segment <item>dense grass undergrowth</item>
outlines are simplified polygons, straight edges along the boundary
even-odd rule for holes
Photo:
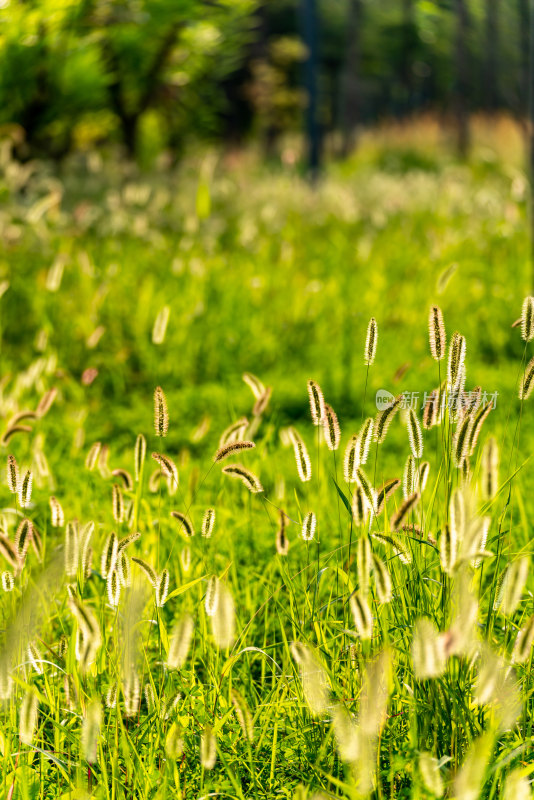
[[[531,304],[523,305],[523,325],[514,327],[529,289],[524,175],[511,166],[420,161],[401,175],[385,158],[334,168],[315,189],[290,172],[264,172],[245,156],[231,167],[210,156],[180,169],[146,176],[94,156],[70,165],[60,178],[43,165],[14,163],[5,144],[2,153],[0,236],[1,410],[6,477],[1,500],[0,785],[4,797],[390,797],[529,798],[533,758],[531,648],[534,631],[529,559],[531,546]],[[445,405],[435,414],[425,402],[440,385]],[[400,400],[377,408],[377,392]]]

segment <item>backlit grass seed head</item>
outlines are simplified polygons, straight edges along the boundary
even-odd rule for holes
[[[91,447],[88,452],[85,461],[85,466],[89,471],[93,471],[97,464],[101,448],[101,442],[95,442]]]
[[[363,640],[371,639],[373,632],[373,615],[366,599],[361,593],[353,593],[350,598],[350,606],[353,617],[356,630],[359,636]]]
[[[54,527],[62,527],[64,523],[64,514],[63,509],[61,505],[55,496],[51,496],[49,499],[49,503],[51,512],[51,525]]]
[[[156,345],[160,345],[164,343],[168,323],[170,314],[170,308],[167,304],[161,308],[156,318],[152,330],[152,342]]]
[[[400,537],[393,534],[389,535],[379,532],[374,532],[372,537],[383,544],[391,547],[395,555],[398,556],[401,563],[408,565],[412,563],[412,556],[409,548],[405,541],[403,541]]]
[[[121,468],[117,468],[111,471],[111,475],[122,480],[123,488],[128,491],[132,491],[134,487],[134,483],[132,479],[131,474],[126,470]]]
[[[22,508],[25,508],[29,506],[31,501],[32,489],[33,476],[31,471],[27,470],[19,484],[19,502]]]
[[[23,433],[32,433],[32,428],[28,425],[14,425],[7,428],[2,435],[0,442],[1,446],[7,446],[10,441],[16,434]]]
[[[117,567],[120,584],[124,588],[131,586],[132,581],[130,560],[124,551],[122,551],[118,554]]]
[[[106,480],[110,477],[110,472],[108,464],[110,451],[109,449],[109,445],[106,444],[101,447],[98,459],[98,469],[101,476],[103,478]]]
[[[231,464],[222,468],[222,472],[230,477],[240,480],[251,493],[262,493],[264,489],[258,477],[253,473],[240,464]]]
[[[374,513],[376,509],[376,494],[374,489],[371,484],[370,480],[362,469],[359,466],[356,471],[357,483],[361,489],[368,507]]]
[[[360,593],[366,596],[368,592],[369,588],[372,559],[372,554],[371,545],[368,536],[364,535],[358,539],[356,551],[357,569],[359,588]]]
[[[526,296],[523,302],[521,318],[521,335],[523,340],[527,342],[532,340],[534,337],[534,297]]]
[[[85,673],[96,658],[98,651],[102,644],[102,636],[98,622],[92,609],[87,605],[83,603],[76,597],[69,597],[69,607],[77,623],[79,636],[77,640],[76,657],[79,662],[82,673]]]
[[[231,699],[239,725],[245,738],[252,743],[254,736],[253,718],[248,705],[245,699],[236,689],[232,688],[230,693]]]
[[[147,448],[146,440],[142,433],[137,435],[134,451],[134,469],[135,481],[139,482],[142,473],[146,455],[146,446]]]
[[[144,687],[143,692],[145,700],[146,707],[149,714],[150,714],[155,710],[156,701],[154,689],[151,683],[147,682]]]
[[[445,354],[446,342],[446,337],[445,328],[442,311],[438,306],[432,306],[430,310],[429,319],[429,335],[430,351],[433,359],[437,361],[442,360]]]
[[[159,465],[163,474],[173,482],[174,486],[178,486],[179,480],[179,476],[177,466],[171,458],[161,453],[153,452],[152,457]]]
[[[523,592],[528,578],[530,563],[530,559],[528,555],[524,555],[514,560],[507,567],[499,591],[496,604],[503,614],[510,616],[514,614],[520,603]]]
[[[347,483],[351,483],[356,481],[356,469],[359,464],[358,459],[358,434],[353,434],[349,440],[346,447],[344,457],[344,478]]]
[[[383,513],[387,501],[401,485],[401,481],[398,479],[390,479],[383,484],[381,488],[377,491],[376,500],[376,515],[378,516]]]
[[[316,651],[309,646],[299,642],[293,642],[290,646],[291,654],[299,669],[304,698],[313,716],[320,716],[328,710],[329,698],[328,681],[327,676]]]
[[[454,526],[446,524],[443,529],[439,538],[439,554],[441,567],[444,572],[450,575],[452,574],[456,565],[458,556],[458,539],[456,535]]]
[[[10,699],[13,689],[13,681],[10,674],[8,662],[4,657],[0,663],[0,701],[6,701]]]
[[[426,487],[430,471],[430,463],[427,461],[420,463],[418,478],[419,490],[422,494]]]
[[[27,654],[28,660],[31,664],[34,670],[39,674],[43,674],[42,655],[37,645],[33,641],[29,641],[27,647]]]
[[[216,513],[214,508],[208,508],[204,514],[201,527],[201,533],[202,537],[207,538],[211,538],[214,529],[216,518]]]
[[[170,578],[168,569],[164,569],[159,576],[156,586],[155,597],[156,607],[163,607],[167,599],[168,594],[169,590],[169,580]]]
[[[123,553],[130,545],[139,540],[141,536],[140,532],[133,532],[128,534],[124,537],[118,542],[118,553]]]
[[[457,426],[453,439],[453,458],[455,466],[459,469],[462,468],[469,454],[469,437],[472,421],[470,417],[466,416]]]
[[[414,456],[410,454],[406,462],[403,475],[403,494],[405,499],[415,491],[417,487],[416,474],[417,476],[417,467]]]
[[[418,765],[423,784],[430,793],[436,797],[441,798],[444,792],[444,783],[440,773],[439,763],[437,759],[427,752],[421,752],[419,756]]]
[[[379,444],[383,443],[390,425],[399,409],[401,401],[403,400],[403,395],[399,395],[392,403],[391,405],[378,413],[375,419],[374,429],[374,440]]]
[[[162,437],[167,436],[169,423],[169,418],[166,398],[162,388],[159,386],[155,389],[154,396],[154,427],[156,435]]]
[[[128,670],[123,678],[122,684],[122,688],[124,703],[124,712],[127,717],[133,717],[138,713],[141,697],[141,690],[139,677],[137,673],[134,669]]]
[[[19,558],[18,552],[14,544],[9,539],[7,536],[3,535],[0,538],[0,554],[14,570],[15,574],[18,574],[22,566],[22,563]]]
[[[279,556],[287,556],[289,549],[289,542],[286,531],[286,516],[283,510],[279,510],[279,523],[276,536],[276,550]]]
[[[25,692],[20,708],[19,719],[19,736],[22,743],[26,745],[31,745],[34,737],[38,719],[38,698],[36,693],[32,688]]]
[[[364,364],[368,366],[372,365],[375,359],[376,355],[378,332],[376,319],[372,317],[369,322],[368,326],[364,351]]]
[[[474,453],[483,424],[493,408],[492,404],[488,403],[487,405],[482,407],[472,419],[472,423],[469,435],[469,443],[468,450],[470,457]]]
[[[422,421],[423,426],[426,430],[430,430],[434,426],[438,424],[440,413],[440,394],[439,389],[434,389],[429,395],[427,399],[423,410]]]
[[[415,508],[419,502],[420,498],[419,492],[415,492],[406,498],[398,509],[391,518],[391,526],[393,530],[399,530],[409,515]]]
[[[526,367],[520,383],[519,392],[519,399],[523,401],[528,399],[534,387],[534,356],[528,363]]]
[[[220,583],[217,576],[212,575],[208,580],[204,603],[206,614],[211,618],[215,613],[219,602],[220,590]]]
[[[217,647],[224,650],[232,646],[235,640],[235,609],[233,597],[229,589],[221,583],[219,589],[219,598],[214,612],[211,618],[211,623],[213,638]]]
[[[117,684],[113,682],[108,688],[105,698],[105,703],[107,708],[111,709],[116,707],[117,699]]]
[[[191,566],[191,550],[189,546],[186,546],[181,549],[180,554],[180,561],[182,569],[185,574],[189,573]]]
[[[1,575],[1,580],[2,588],[4,592],[11,592],[14,587],[14,578],[12,573],[8,571],[4,571]]]
[[[15,456],[9,454],[7,460],[7,484],[10,492],[14,493],[18,493],[19,481],[19,470],[17,462]]]
[[[20,561],[23,562],[25,558],[31,541],[33,536],[33,522],[25,517],[20,523],[16,531],[14,541],[15,547]]]
[[[115,567],[107,576],[106,584],[108,600],[109,604],[114,608],[118,607],[120,599],[121,585],[117,568]]]
[[[457,386],[458,379],[461,372],[461,368],[464,363],[466,354],[466,341],[464,336],[457,332],[455,332],[452,337],[449,347],[449,351],[447,375],[447,384],[450,391]]]
[[[184,533],[187,537],[192,538],[195,534],[195,530],[193,525],[191,521],[184,513],[174,510],[170,512],[171,516],[179,522],[179,530]]]
[[[483,499],[487,501],[493,499],[497,493],[498,487],[499,451],[497,442],[494,437],[489,437],[483,448],[481,459],[482,464],[481,483],[482,493]]]
[[[264,392],[256,401],[253,407],[252,412],[255,417],[260,417],[266,410],[270,400],[272,393],[272,387],[267,387]]]
[[[389,571],[383,561],[374,553],[372,556],[373,569],[373,573],[377,595],[380,603],[385,604],[391,602],[392,596],[392,583]]]
[[[352,495],[351,507],[353,520],[356,526],[361,526],[366,522],[369,511],[369,504],[360,485],[357,483]]]
[[[36,413],[39,418],[43,417],[47,414],[51,407],[57,395],[57,388],[52,388],[45,393],[40,400],[38,405],[36,409]]]
[[[152,566],[142,559],[136,557],[132,557],[131,560],[139,566],[142,570],[149,581],[153,589],[155,590],[157,585],[158,577],[155,571]]]
[[[175,722],[170,727],[165,740],[165,751],[168,757],[172,761],[177,761],[182,755],[184,750],[184,746],[183,732],[181,726]]]
[[[118,548],[119,542],[116,534],[113,530],[107,537],[102,553],[101,560],[101,573],[103,578],[107,579],[109,573],[115,569],[118,553]]]
[[[530,782],[528,778],[525,774],[525,769],[521,767],[517,767],[509,772],[505,779],[502,800],[532,800],[532,795]]]
[[[243,440],[250,423],[246,417],[242,417],[229,425],[223,432],[219,441],[219,448],[222,448],[229,443]]]
[[[302,526],[302,539],[307,542],[309,542],[313,540],[315,536],[317,521],[315,513],[311,511],[306,514],[306,515],[303,521]]]
[[[305,444],[299,433],[294,428],[290,428],[289,431],[290,438],[293,445],[297,469],[301,481],[306,482],[310,480],[312,475],[312,470],[310,457]]]
[[[360,755],[360,748],[359,744],[360,740],[358,727],[355,721],[348,711],[342,705],[336,705],[332,710],[332,725],[339,755],[342,761],[352,764],[356,764]]]
[[[247,450],[255,448],[255,443],[251,441],[240,441],[236,442],[232,442],[227,444],[218,450],[214,458],[214,463],[218,463],[231,455]]]
[[[100,701],[93,700],[87,705],[82,727],[81,743],[83,756],[87,762],[91,764],[97,761],[98,744],[102,722],[102,709]]]
[[[318,426],[322,424],[324,415],[324,410],[325,402],[323,393],[318,383],[310,379],[307,384],[312,421],[315,426]]]
[[[423,440],[421,427],[417,416],[414,410],[411,407],[408,412],[407,428],[410,446],[414,458],[419,459],[423,456]]]
[[[358,434],[357,457],[357,466],[364,465],[367,463],[370,447],[373,438],[374,426],[374,419],[369,416],[363,423]]]
[[[169,669],[181,669],[185,663],[189,652],[194,630],[194,623],[193,619],[189,614],[185,614],[174,624],[170,638],[167,660],[167,665]]]
[[[260,398],[265,394],[266,388],[262,382],[256,376],[249,372],[245,372],[242,376],[243,381],[247,384],[251,390],[256,401]]]
[[[446,662],[446,657],[442,641],[434,624],[430,619],[422,618],[417,621],[414,628],[414,633],[412,645],[412,657],[415,675],[418,680],[423,680],[436,677],[444,673]]]
[[[513,658],[515,662],[521,663],[525,662],[529,658],[534,640],[534,615],[532,615],[523,626],[518,633],[515,643],[513,653]]]
[[[331,451],[334,451],[338,449],[340,441],[340,429],[337,416],[334,410],[329,404],[325,403],[324,409],[323,426],[323,431],[326,444]]]
[[[200,758],[201,764],[204,770],[212,770],[215,766],[217,753],[215,736],[211,727],[207,725],[201,735],[200,748]]]
[[[76,576],[78,569],[80,557],[79,539],[77,527],[74,522],[70,521],[66,524],[65,533],[65,548],[64,552],[65,566],[65,571],[68,577],[74,578]]]

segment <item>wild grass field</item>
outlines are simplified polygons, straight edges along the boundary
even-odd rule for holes
[[[315,187],[293,170],[260,166],[253,154],[200,156],[144,175],[115,160],[91,154],[73,159],[58,173],[45,164],[15,162],[7,139],[0,150],[0,285],[2,458],[0,637],[0,792],[5,798],[435,798],[524,800],[534,771],[532,648],[534,624],[530,563],[532,530],[532,410],[534,311],[527,222],[527,181],[519,166],[485,147],[467,164],[430,149],[367,142],[349,163],[333,165]],[[377,409],[377,393],[398,399]]]

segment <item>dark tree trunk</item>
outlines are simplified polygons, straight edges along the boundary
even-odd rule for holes
[[[468,43],[469,15],[467,5],[467,0],[455,0],[456,18],[455,65],[455,84],[453,101],[457,132],[457,147],[460,158],[465,158],[468,152],[470,140],[469,125],[469,103],[468,99],[470,86]]]
[[[356,147],[356,130],[361,114],[361,84],[360,80],[361,52],[362,0],[350,0],[349,4],[347,22],[347,44],[343,78],[342,123],[343,135],[342,154],[345,158]]]
[[[484,76],[485,104],[488,111],[495,111],[500,104],[499,77],[499,38],[498,34],[499,28],[498,16],[499,12],[499,0],[486,0],[486,55],[484,67]]]
[[[317,177],[320,168],[321,158],[321,141],[318,111],[318,34],[316,0],[301,0],[300,7],[302,38],[307,48],[308,54],[304,67],[304,82],[308,98],[306,118],[306,124],[308,144],[308,166],[312,179]]]

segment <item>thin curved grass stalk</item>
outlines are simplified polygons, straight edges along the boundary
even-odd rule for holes
[[[263,396],[266,390],[266,388],[262,382],[256,376],[249,372],[245,372],[242,376],[243,381],[248,385],[252,392],[256,401]]]
[[[15,456],[9,454],[7,460],[7,484],[10,492],[15,494],[18,492],[19,482],[19,470],[17,462]]]
[[[157,580],[155,591],[155,601],[157,607],[163,607],[167,599],[169,588],[169,582],[170,578],[168,569],[163,569]]]
[[[366,599],[361,593],[357,592],[351,595],[350,600],[350,606],[353,617],[356,630],[359,636],[362,640],[366,640],[372,638],[373,632],[373,615]]]
[[[482,467],[481,483],[483,499],[487,501],[492,500],[496,495],[498,488],[499,452],[497,441],[494,437],[489,437],[483,448],[481,457]]]
[[[415,623],[412,647],[412,657],[415,675],[418,680],[422,680],[437,677],[443,674],[446,664],[446,656],[442,640],[433,622],[429,619],[425,618],[421,618]]]
[[[327,711],[329,698],[327,675],[321,663],[318,653],[311,647],[299,642],[293,642],[290,646],[290,652],[299,669],[304,698],[313,716],[320,716]]]
[[[2,436],[1,441],[2,446],[6,446],[15,435],[21,433],[32,433],[32,428],[28,425],[23,425],[21,424],[8,427],[4,432]]]
[[[454,526],[446,524],[443,529],[439,538],[439,546],[440,562],[442,570],[450,576],[456,567],[458,556],[458,540]]]
[[[200,750],[200,761],[204,770],[210,771],[215,767],[217,755],[216,740],[215,736],[211,727],[207,725],[204,729],[201,735]]]
[[[376,515],[379,516],[383,513],[387,501],[401,485],[400,479],[394,478],[396,479],[391,479],[385,482],[377,492],[376,499]]]
[[[406,462],[403,475],[403,494],[405,499],[411,495],[417,488],[416,484],[417,468],[414,456],[410,454]]]
[[[26,518],[21,521],[21,522],[17,528],[15,535],[14,542],[20,563],[25,560],[29,546],[33,536],[33,531],[34,527],[32,521]]]
[[[214,508],[208,508],[205,513],[203,517],[201,528],[201,533],[202,537],[207,538],[211,538],[215,525],[216,517],[216,513]]]
[[[369,416],[363,423],[358,434],[357,457],[357,462],[356,466],[365,465],[367,462],[371,443],[373,439],[374,425],[374,419]]]
[[[246,417],[242,417],[229,425],[223,432],[219,441],[219,449],[230,443],[242,440],[250,423]]]
[[[160,310],[154,322],[152,333],[152,342],[156,345],[160,345],[164,343],[168,323],[170,314],[170,307],[166,304]]]
[[[166,398],[162,388],[159,386],[155,388],[154,397],[154,427],[156,435],[160,437],[164,437],[167,436],[169,423],[169,418]]]
[[[118,554],[118,539],[116,534],[113,530],[107,537],[102,553],[101,560],[101,573],[103,578],[107,579],[110,573],[115,570]]]
[[[151,585],[155,590],[157,583],[158,579],[157,574],[150,564],[149,564],[144,560],[134,556],[130,559],[139,566],[145,574]]]
[[[521,319],[521,333],[522,339],[526,342],[531,341],[534,337],[534,297],[528,296],[523,300]]]
[[[137,435],[134,451],[134,469],[135,481],[139,482],[142,472],[146,455],[146,446],[147,448],[146,440],[142,433]]]
[[[471,417],[466,416],[458,425],[453,438],[453,458],[456,468],[461,469],[463,466],[469,454],[469,448],[470,430],[473,423]]]
[[[57,390],[54,386],[44,394],[40,400],[38,405],[36,409],[36,413],[39,418],[43,417],[47,414],[51,407],[57,395]]]
[[[121,488],[118,484],[113,484],[112,489],[112,511],[114,520],[118,524],[123,523],[125,512],[124,500]]]
[[[392,583],[389,571],[384,563],[374,552],[372,555],[373,569],[373,573],[377,595],[380,603],[385,604],[391,602],[392,596]]]
[[[361,468],[359,466],[356,471],[357,482],[362,491],[369,509],[374,513],[376,509],[376,494],[374,488],[373,488],[369,479]]]
[[[1,583],[3,591],[7,593],[11,592],[14,588],[14,578],[13,573],[8,571],[4,571],[1,575]],[[1,700],[1,694],[0,697]]]
[[[121,583],[117,566],[116,564],[115,567],[112,571],[108,573],[106,584],[109,605],[115,608],[119,605],[121,590]]]
[[[447,374],[447,383],[449,390],[453,390],[456,386],[460,374],[461,368],[464,363],[466,354],[466,341],[464,336],[457,332],[455,332],[452,337],[449,347],[449,352]]]
[[[302,539],[307,542],[309,542],[313,540],[315,536],[317,521],[315,513],[311,511],[306,514],[306,515],[303,521],[302,526]]]
[[[359,465],[358,456],[358,434],[353,434],[348,442],[345,450],[343,468],[344,474],[344,478],[347,483],[351,483],[356,481],[356,469]]]
[[[177,466],[171,458],[161,453],[153,452],[152,457],[159,465],[164,475],[171,480],[175,487],[177,487],[179,483],[179,476]]]
[[[31,501],[33,479],[32,472],[28,469],[19,484],[19,502],[22,508],[25,508],[29,506]]]
[[[522,627],[517,635],[513,651],[513,660],[518,663],[522,663],[528,660],[534,641],[534,615],[532,615]]]
[[[408,422],[407,427],[410,446],[414,458],[418,459],[422,458],[423,452],[423,439],[421,427],[415,411],[410,406],[408,413]]]
[[[289,549],[289,541],[286,532],[286,516],[284,510],[279,510],[279,523],[276,536],[276,550],[279,556],[287,556]]]
[[[530,559],[528,555],[524,555],[511,562],[506,568],[496,600],[495,607],[500,610],[503,614],[510,616],[514,614],[519,605],[528,578],[530,563]]]
[[[167,665],[169,669],[181,669],[185,663],[188,655],[194,630],[194,621],[190,614],[185,614],[175,623],[171,634],[167,659]]]
[[[81,744],[83,757],[90,764],[96,763],[97,759],[98,746],[102,721],[102,708],[99,700],[93,699],[87,706],[82,727]]]
[[[229,589],[225,585],[219,584],[219,597],[214,612],[211,616],[211,622],[213,638],[218,648],[225,649],[231,647],[235,640],[235,610],[233,597]]]
[[[49,503],[51,512],[51,525],[54,527],[62,527],[64,524],[64,514],[63,509],[61,505],[55,496],[51,496],[49,499]]]
[[[307,383],[307,387],[308,391],[312,421],[315,426],[318,426],[323,424],[325,402],[323,393],[318,383],[310,378]]]
[[[325,403],[324,409],[323,428],[324,438],[328,448],[332,451],[334,451],[338,449],[340,441],[340,429],[337,416],[334,410],[329,404]]]
[[[310,457],[304,441],[299,434],[294,428],[289,428],[289,435],[293,445],[297,468],[301,482],[306,482],[310,480],[312,476],[312,470]]]
[[[267,387],[264,392],[256,401],[253,407],[252,412],[255,417],[261,416],[266,410],[270,400],[272,393],[272,387]]]
[[[222,472],[230,477],[239,479],[251,493],[262,493],[264,489],[258,477],[253,473],[240,464],[231,464],[222,468]]]
[[[231,455],[247,450],[255,448],[255,443],[251,441],[240,441],[227,444],[218,450],[214,458],[214,463],[218,463]]]
[[[364,364],[367,366],[371,366],[374,362],[376,355],[378,332],[376,319],[373,316],[368,323],[364,353]]]
[[[372,554],[371,545],[368,536],[364,535],[358,539],[357,546],[357,554],[356,554],[359,591],[363,596],[367,596],[369,589],[371,569],[372,559]]]
[[[369,505],[361,486],[357,484],[352,495],[352,499],[351,506],[353,519],[356,526],[361,526],[366,522],[369,511]]]
[[[74,578],[77,574],[80,558],[80,554],[79,539],[77,525],[73,522],[69,521],[66,526],[65,531],[65,549],[64,553],[65,561],[65,571],[68,577]]]
[[[403,399],[403,395],[399,395],[388,407],[378,413],[375,419],[374,430],[374,440],[379,444],[383,443],[390,425],[399,409],[400,404]]]
[[[26,745],[31,745],[34,737],[38,719],[38,698],[34,689],[30,687],[25,693],[20,707],[19,726],[19,736],[22,743]]]
[[[237,720],[244,736],[249,742],[252,742],[254,738],[254,728],[252,715],[245,699],[236,689],[232,688],[230,694],[232,704],[233,704]]]
[[[433,359],[439,361],[444,358],[446,345],[446,334],[442,311],[439,306],[435,305],[431,307],[429,315],[429,337],[430,351]]]
[[[481,408],[473,419],[469,437],[468,451],[470,456],[473,455],[484,422],[493,408],[493,405],[489,403]]]
[[[391,519],[391,526],[393,530],[399,530],[403,524],[406,518],[417,505],[420,499],[420,493],[416,491],[406,498]]]
[[[190,538],[195,535],[195,530],[193,525],[190,519],[186,515],[178,511],[174,510],[169,513],[172,517],[180,522],[180,530],[184,532],[186,536]]]
[[[85,466],[89,471],[93,471],[97,464],[101,448],[101,442],[97,441],[90,448],[87,454],[85,461]]]
[[[111,475],[122,480],[123,484],[123,488],[128,491],[132,491],[134,487],[134,483],[131,474],[126,470],[122,468],[119,468],[112,470]]]
[[[528,399],[534,387],[534,356],[528,363],[524,371],[523,377],[522,377],[519,389],[519,399],[523,401]]]

